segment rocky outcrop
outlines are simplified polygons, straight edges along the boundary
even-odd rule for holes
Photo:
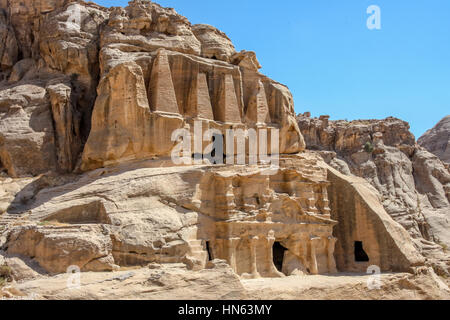
[[[54,124],[57,154],[59,168],[67,172],[71,172],[75,167],[82,145],[82,138],[80,130],[81,117],[79,112],[73,103],[73,98],[72,89],[69,84],[57,83],[55,84],[50,84],[47,89],[51,105]]]
[[[235,48],[231,41],[226,34],[220,31],[213,26],[201,24],[193,26],[192,30],[194,34],[201,44],[201,56],[211,59],[215,59],[227,62],[231,62],[232,57],[236,52]]]
[[[0,161],[8,174],[13,177],[17,177],[30,175],[33,176],[56,169],[56,153],[51,104],[48,98],[45,87],[41,85],[27,84],[23,84],[0,91]]]
[[[0,9],[0,42],[2,45],[0,51],[0,65],[1,71],[5,70],[6,71],[11,69],[16,63],[18,59],[19,51],[18,46],[13,29],[7,22],[6,16],[6,12]],[[1,73],[0,81],[4,79],[6,73]]]
[[[419,144],[430,152],[437,156],[445,163],[450,164],[450,114],[441,120],[435,127],[426,132],[423,136],[418,139]]]
[[[77,265],[81,270],[88,271],[109,271],[113,270],[114,264],[114,260],[111,254],[112,244],[110,237],[100,228],[85,226],[82,228],[66,226],[46,226],[26,225],[13,230],[9,236],[8,243],[8,254],[19,254],[28,257],[34,257],[35,261],[43,268],[50,273],[65,273],[70,266]]]
[[[258,73],[259,66],[254,53],[248,52],[236,53],[233,45],[226,35],[211,26],[203,25],[191,26],[187,20],[173,11],[145,1],[132,1],[126,9],[116,8],[110,12],[110,19],[101,34],[100,66],[102,78],[94,111],[92,132],[85,149],[82,166],[84,170],[115,163],[152,157],[168,157],[175,144],[170,137],[176,129],[185,128],[193,132],[193,122],[200,119],[205,127],[217,129],[225,136],[225,130],[232,128],[278,128],[282,130],[280,145],[280,153],[294,153],[304,150],[304,143],[295,121],[292,95],[287,88]],[[104,104],[120,108],[124,101],[110,93],[112,89],[102,84],[114,82],[123,84],[117,75],[117,70],[132,62],[138,76],[128,79],[135,93],[130,96],[131,105],[148,105],[150,109],[137,126],[131,144],[127,140],[131,136],[120,122],[113,128],[115,113],[105,113],[101,121],[95,120],[97,108],[104,109]],[[116,146],[108,145],[110,157],[103,151],[98,149],[98,141],[121,140]],[[145,140],[145,146],[137,140]]]
[[[93,162],[95,163],[104,161],[106,159],[110,160],[119,159],[124,156],[144,156],[149,154],[150,125],[149,121],[150,111],[146,93],[144,80],[141,68],[137,64],[131,63],[125,63],[114,67],[110,72],[108,78],[104,78],[99,86],[99,95],[94,110],[92,120],[93,126],[87,143],[84,150],[84,163]],[[128,108],[123,108],[125,104]]]
[[[444,297],[446,292],[420,253],[426,251],[434,260],[434,268],[444,274],[447,266],[436,267],[443,249],[431,241],[446,241],[445,222],[448,203],[448,173],[436,157],[415,146],[415,141],[403,122],[395,120],[378,123],[368,129],[366,122],[356,128],[336,126],[324,118],[300,124],[306,137],[305,141],[294,114],[294,101],[289,89],[260,73],[261,66],[254,52],[236,51],[228,36],[213,27],[205,25],[192,26],[185,17],[150,1],[132,0],[126,8],[107,8],[77,0],[35,1],[0,1],[0,39],[2,46],[0,57],[0,260],[7,263],[16,281],[25,281],[17,290],[67,298],[76,296],[61,289],[60,274],[79,269],[89,280],[79,298],[129,297],[158,298],[195,297],[246,298],[245,280],[289,277],[300,282],[302,277],[349,272],[366,272],[369,265],[377,264],[383,272],[408,272],[391,281],[393,287],[408,278],[419,287],[425,282],[432,293],[423,296]],[[180,129],[185,129],[187,143],[204,147],[223,138],[227,152],[196,150],[184,153],[181,164],[171,160],[171,156],[179,142],[172,137]],[[229,163],[230,158],[254,159],[258,143],[263,154],[263,133],[271,139],[266,145],[270,155],[246,166]],[[343,175],[331,167],[366,177],[376,188],[361,180]],[[227,135],[234,130],[245,133],[239,146]],[[316,153],[305,150],[306,145],[319,150],[331,168]],[[113,282],[121,288],[113,293],[103,286]],[[137,270],[126,274],[118,272],[122,268]],[[208,129],[215,130],[208,139],[203,134]],[[50,287],[41,288],[42,280],[49,281]],[[277,157],[277,163],[269,163],[268,156]],[[200,132],[204,141],[193,140]],[[330,149],[343,155],[341,161]],[[227,165],[219,165],[226,157]]]
[[[99,70],[98,55],[99,29],[107,15],[106,10],[95,5],[62,0],[60,1],[10,1],[3,3],[0,12],[0,21],[2,57],[0,84],[1,110],[16,115],[7,119],[3,115],[0,133],[0,161],[8,174],[14,177],[28,175],[37,175],[48,171],[61,172],[69,172],[74,171],[84,143],[89,135],[92,109],[96,94]]]
[[[226,35],[213,27],[205,25],[192,26],[185,17],[149,1],[131,0],[128,7],[106,9],[91,3],[79,1],[34,1],[11,1],[4,4],[0,13],[1,69],[0,95],[23,89],[23,85],[39,86],[48,90],[38,103],[43,110],[51,109],[52,119],[43,127],[48,137],[53,137],[52,148],[45,156],[56,158],[56,166],[53,160],[39,166],[37,150],[43,147],[43,142],[21,140],[25,143],[37,144],[35,150],[27,153],[26,163],[21,164],[12,159],[14,151],[6,138],[0,140],[3,167],[10,170],[12,176],[31,175],[54,170],[70,172],[79,167],[86,170],[137,159],[168,156],[175,145],[171,138],[172,131],[182,128],[192,129],[194,120],[201,119],[205,125],[225,132],[228,128],[281,128],[281,153],[295,153],[304,150],[304,142],[294,118],[293,100],[289,89],[258,73],[260,66],[253,52],[236,53],[233,45]],[[11,108],[13,101],[2,101],[5,110]],[[22,118],[32,128],[34,119]],[[6,129],[0,131],[0,136],[8,134]],[[122,90],[127,97],[123,97],[117,90]],[[13,161],[18,168],[11,168]],[[128,87],[121,87],[125,82]]]
[[[343,121],[330,121],[328,116],[323,116],[319,118],[312,118],[307,114],[297,118],[308,148],[319,152],[327,163],[344,174],[353,175],[364,178],[381,194],[383,206],[389,214],[407,230],[413,238],[416,246],[423,255],[433,261],[435,268],[442,273],[448,273],[449,267],[449,258],[446,249],[450,243],[448,234],[450,206],[449,202],[450,172],[438,158],[416,144],[414,136],[409,132],[409,126],[406,122],[393,118],[382,120],[355,121],[351,122]]]
[[[228,261],[233,271],[244,278],[343,272],[363,272],[372,264],[379,265],[382,271],[398,271],[409,272],[424,263],[405,230],[390,218],[371,189],[356,180],[341,175],[326,165],[315,155],[307,153],[301,156],[290,156],[281,160],[281,171],[270,176],[264,175],[264,167],[235,169],[204,166],[194,168],[166,166],[161,160],[96,170],[79,176],[75,182],[50,180],[34,189],[20,191],[11,205],[16,212],[27,213],[20,224],[6,224],[3,247],[9,255],[16,254],[33,259],[49,272],[64,272],[70,265],[78,265],[82,271],[113,270],[118,267],[143,266],[149,263],[185,263],[194,270],[205,269],[208,259],[222,259]],[[363,242],[371,263],[355,263],[354,244],[357,240]],[[21,193],[31,192],[33,198],[21,202]],[[276,242],[284,254],[280,257],[274,248]],[[12,219],[13,215],[8,214],[4,218]]]
[[[330,203],[333,208],[332,218],[340,222],[335,229],[335,234],[338,239],[342,239],[337,245],[336,249],[337,265],[340,270],[365,271],[371,265],[377,265],[383,270],[397,271],[419,265],[423,265],[424,260],[415,249],[410,237],[406,231],[398,224],[393,222],[383,207],[367,181],[360,178],[346,176],[332,168],[328,168],[328,178],[331,182],[330,191]],[[370,259],[369,261],[355,261],[355,242],[359,242]]]
[[[128,271],[88,273],[81,273],[81,289],[66,287],[71,280],[70,274],[47,277],[26,281],[0,289],[0,297],[7,299],[17,297],[24,299],[44,300],[48,299],[69,300],[162,300],[236,300],[240,299],[255,300],[438,300],[448,299],[449,293],[444,289],[445,285],[434,275],[433,271],[425,268],[416,274],[384,274],[380,276],[381,288],[377,290],[367,290],[367,284],[370,280],[370,276],[358,275],[299,277],[264,279],[240,280],[224,261],[216,260],[211,263],[206,270],[190,271],[181,265],[164,265],[152,264],[145,268]]]

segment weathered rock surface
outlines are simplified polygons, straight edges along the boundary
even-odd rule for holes
[[[79,300],[148,300],[236,300],[248,298],[245,290],[239,279],[226,264],[216,268],[197,271],[188,271],[184,265],[175,264],[171,265],[160,265],[155,264],[145,268],[114,272],[80,273],[80,286],[68,288],[67,284],[70,280],[70,275],[63,275],[22,282],[12,286],[0,289],[0,297],[19,297],[36,300],[56,299]]]
[[[46,94],[45,87],[39,85],[29,84],[23,84],[0,91],[0,158],[2,165],[10,176],[15,177],[30,175],[34,176],[49,171],[56,169],[56,153],[52,114],[50,102]]]
[[[7,22],[6,15],[4,11],[0,11],[0,42],[2,45],[0,49],[0,60],[1,70],[6,70],[10,69],[14,66],[18,59],[18,55],[19,51],[15,35],[13,30],[11,26]],[[4,80],[4,75],[2,72],[0,80]]]
[[[450,164],[450,114],[441,120],[435,127],[426,132],[423,136],[418,139],[418,143],[423,147],[440,158],[444,163]]]
[[[243,299],[266,300],[404,300],[444,300],[449,298],[450,294],[447,287],[434,273],[431,269],[420,269],[417,274],[383,274],[380,278],[380,289],[368,290],[367,285],[371,281],[370,276],[358,274],[334,276],[293,276],[284,278],[240,280],[226,264],[200,271],[190,271],[181,265],[157,265],[153,264],[146,268],[110,273],[80,273],[80,287],[67,287],[71,275],[62,275],[21,282],[0,289],[0,297],[40,300],[52,299],[91,300],[129,299],[138,300],[236,300]]]
[[[308,148],[314,150],[321,154],[325,161],[337,170],[347,175],[354,175],[367,179],[380,194],[383,205],[387,212],[408,231],[413,238],[416,246],[423,255],[433,261],[434,267],[439,273],[448,274],[450,263],[447,249],[450,244],[449,230],[450,206],[449,202],[450,174],[447,167],[435,156],[416,144],[414,136],[409,132],[409,125],[403,121],[393,118],[381,120],[356,121],[352,122],[342,121],[329,121],[329,117],[311,118],[307,115],[299,115],[298,121]]]
[[[369,265],[377,265],[383,273],[402,272],[388,277],[389,289],[400,298],[411,297],[411,289],[420,298],[445,298],[448,290],[432,270],[428,270],[422,254],[433,261],[433,268],[444,276],[448,269],[442,249],[448,238],[449,173],[436,157],[415,145],[415,140],[401,121],[380,122],[368,130],[366,123],[357,128],[337,129],[324,118],[301,125],[306,142],[295,117],[293,97],[288,88],[261,74],[256,54],[248,51],[236,52],[228,36],[211,26],[191,24],[185,17],[149,1],[132,0],[126,8],[107,8],[77,0],[0,1],[0,212],[0,259],[12,269],[16,283],[1,290],[5,296],[35,295],[39,298],[83,299],[128,298],[157,299],[226,299],[259,298],[250,279],[289,278],[304,284],[303,276],[329,275],[340,276],[344,272],[366,272]],[[189,165],[177,165],[169,158],[176,144],[171,135],[178,129],[184,129],[193,134],[199,121],[205,130],[214,129],[216,135],[209,140],[224,137],[229,129],[251,130],[258,135],[265,131],[279,146],[280,162],[278,167],[270,167],[265,160],[252,165],[214,165],[207,161]],[[67,270],[80,269],[83,285],[79,291],[67,290]],[[375,145],[372,156],[360,150],[372,134]],[[331,167],[367,178],[375,187],[360,179],[343,175]],[[320,150],[328,165],[316,154],[305,150],[306,145]],[[363,291],[362,279],[350,280],[344,290],[355,284]],[[318,294],[313,297],[338,297],[339,289],[328,295]],[[249,135],[244,138],[246,146],[253,147]],[[339,284],[330,276],[327,280],[333,286]],[[332,151],[344,154],[341,161]],[[253,155],[246,149],[242,157]],[[383,295],[369,294],[373,299]]]
[[[46,115],[49,121],[31,118],[23,113],[16,113],[17,121],[23,122],[23,131],[30,131],[29,135],[20,137],[22,145],[27,145],[26,157],[17,161],[8,134],[14,132],[6,122],[0,129],[0,160],[11,176],[33,175],[56,170],[72,172],[81,161],[81,168],[85,170],[130,160],[169,155],[174,146],[170,138],[173,131],[180,128],[192,128],[193,119],[202,119],[206,125],[224,131],[230,127],[259,127],[278,128],[282,130],[281,153],[294,153],[304,150],[304,143],[294,118],[293,100],[289,89],[258,73],[260,66],[253,52],[236,53],[233,45],[226,35],[213,27],[205,25],[191,26],[188,20],[171,9],[167,9],[149,1],[131,0],[128,7],[106,9],[92,3],[70,0],[53,1],[12,1],[4,3],[0,12],[1,68],[0,96],[9,97],[13,94],[28,93],[33,89],[23,86],[34,86],[42,88],[33,105],[43,110],[37,114]],[[29,108],[24,102],[17,99],[3,99],[0,103],[1,109],[5,112],[18,106]],[[37,139],[35,126],[47,134],[45,138]],[[45,149],[45,157],[53,160],[39,159],[39,149]],[[118,93],[119,89],[129,96],[125,97]]]

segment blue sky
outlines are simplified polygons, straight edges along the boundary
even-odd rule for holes
[[[213,25],[226,33],[232,40],[238,50],[254,50],[263,67],[261,71],[277,81],[286,84],[293,92],[297,114],[309,111],[315,116],[327,114],[333,119],[376,119],[394,116],[408,121],[414,134],[419,137],[446,115],[450,114],[450,1],[446,0],[307,0],[228,0],[224,1],[206,0],[159,0],[158,3],[166,7],[171,7],[194,23],[205,23]],[[369,30],[365,24],[369,15],[365,12],[370,5],[378,5],[381,10],[381,30]],[[101,5],[110,6],[125,6],[129,1],[113,0],[93,0]]]

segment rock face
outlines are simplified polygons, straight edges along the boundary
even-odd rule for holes
[[[418,140],[419,145],[423,147],[440,158],[444,163],[450,164],[450,114],[441,120],[434,128],[429,130]]]
[[[298,121],[308,148],[317,151],[331,166],[342,173],[365,178],[380,194],[383,205],[387,212],[408,231],[413,238],[416,246],[423,255],[433,262],[435,269],[446,275],[449,271],[449,259],[446,249],[450,243],[449,233],[450,203],[449,205],[450,173],[447,167],[435,156],[416,144],[414,136],[409,132],[409,125],[403,121],[393,118],[382,120],[356,121],[352,122],[342,121],[329,121],[329,117],[311,118],[307,115],[299,115]]]
[[[142,163],[96,170],[78,177],[74,183],[48,181],[51,185],[34,192],[33,200],[16,204],[15,211],[28,212],[23,215],[4,215],[4,247],[7,255],[30,257],[49,273],[63,273],[72,265],[78,266],[83,272],[115,270],[120,267],[144,266],[150,263],[185,263],[191,270],[201,270],[208,266],[208,260],[219,259],[227,261],[234,273],[245,279],[281,277],[289,275],[312,275],[350,271],[365,272],[369,263],[355,263],[354,240],[363,242],[371,263],[378,264],[383,271],[409,271],[424,263],[405,230],[389,217],[370,190],[352,186],[353,182],[335,172],[311,153],[301,156],[282,158],[282,169],[276,174],[269,176],[263,174],[264,168],[242,169],[218,168],[209,166],[161,168],[161,162]],[[342,195],[346,198],[358,198],[358,205],[350,205],[340,199]],[[353,215],[359,217],[353,227],[347,227]],[[333,196],[329,208],[328,192]],[[336,241],[342,242],[335,253]],[[332,232],[337,223],[338,229]]]
[[[26,159],[15,161],[14,148],[8,135],[13,132],[8,123],[2,124],[0,132],[0,150],[2,166],[13,176],[33,175],[49,171],[73,171],[80,160],[83,171],[110,164],[137,159],[169,156],[175,144],[171,140],[171,134],[176,129],[193,127],[193,121],[201,119],[206,127],[212,127],[223,132],[231,128],[257,128],[280,129],[287,134],[281,135],[281,153],[294,153],[304,150],[304,143],[294,118],[293,100],[289,90],[259,73],[260,66],[253,52],[236,53],[233,45],[226,35],[213,27],[205,25],[192,26],[187,19],[179,15],[172,9],[166,9],[148,1],[131,1],[128,7],[108,9],[78,1],[6,1],[0,10],[1,70],[0,94],[10,99],[0,102],[3,111],[12,106],[33,109],[17,100],[10,100],[12,93],[31,92],[30,85],[42,88],[38,101],[32,101],[45,112],[51,104],[48,123],[25,116],[25,112],[16,114],[18,121],[23,118],[22,131],[35,136],[32,142],[21,136],[21,144],[30,144]],[[36,150],[43,148],[54,148],[45,155],[57,160],[31,166],[40,156]],[[45,131],[46,138],[37,138],[37,133]],[[35,122],[40,122],[42,129],[36,129]],[[127,97],[122,96],[118,90],[123,90]]]
[[[16,110],[14,118],[2,116],[0,127],[0,161],[7,172],[14,177],[39,174],[50,171],[71,172],[75,167],[84,143],[89,135],[92,107],[95,99],[99,70],[98,56],[99,28],[107,16],[105,10],[93,4],[75,3],[71,1],[14,1],[3,2],[0,11],[0,25],[2,44],[2,63],[0,67],[0,111],[10,113]],[[19,148],[23,151],[14,150]]]
[[[352,168],[366,178],[378,172],[375,164],[349,167],[332,153],[322,153],[326,160],[305,148],[325,145],[343,152],[360,165],[371,157],[359,150],[372,131],[358,128],[342,135],[334,146],[333,127],[323,118],[319,127],[313,121],[304,132],[306,143],[295,118],[293,97],[288,88],[259,73],[261,67],[254,52],[236,51],[228,36],[211,26],[192,24],[174,11],[145,0],[131,0],[126,8],[105,8],[81,1],[0,1],[0,173],[0,258],[11,268],[17,281],[27,281],[18,290],[38,292],[44,296],[61,286],[59,274],[78,269],[99,283],[125,283],[119,296],[89,282],[86,293],[76,296],[106,298],[94,290],[106,291],[110,298],[140,297],[149,298],[205,297],[195,292],[222,286],[214,298],[246,298],[243,279],[292,277],[296,282],[303,277],[346,272],[366,272],[369,266],[377,265],[382,272],[405,272],[416,281],[426,281],[419,274],[428,269],[418,241],[432,249],[435,269],[445,273],[446,266],[442,266],[442,248],[430,241],[448,241],[444,222],[448,207],[448,172],[434,156],[416,147],[414,139],[401,122],[394,121],[376,130],[384,133],[385,147],[378,134],[373,153],[379,155],[376,163],[387,168],[378,182],[383,198],[365,181],[344,175],[333,168],[349,173]],[[194,146],[178,164],[170,158],[179,145],[173,134],[181,129],[187,134],[186,143]],[[431,269],[425,278],[430,281],[430,296],[443,297],[447,294]],[[228,163],[235,158],[252,159],[266,147],[266,157],[248,165]],[[224,139],[224,150],[216,149],[202,153],[209,144]],[[123,274],[111,276],[121,268],[136,268],[136,275]],[[397,169],[411,173],[415,175],[398,181]],[[147,294],[160,287],[179,287],[171,292],[165,288],[158,294]],[[228,137],[233,130],[245,133],[239,145],[239,137]],[[50,288],[40,288],[43,280],[50,280]],[[387,201],[393,194],[399,194],[398,201]],[[195,138],[198,133],[205,139],[199,142]],[[420,202],[419,213],[411,213]],[[67,292],[62,298],[76,297]],[[267,163],[276,156],[278,163]],[[268,142],[261,146],[265,134]],[[226,157],[227,165],[219,164]]]

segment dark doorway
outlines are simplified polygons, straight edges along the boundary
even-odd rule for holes
[[[369,260],[369,258],[367,254],[364,250],[362,241],[355,241],[355,245],[354,243],[355,249],[355,261],[358,262],[368,262]]]
[[[275,266],[280,272],[282,271],[283,263],[285,252],[287,249],[286,248],[282,246],[280,242],[275,242],[273,246],[273,261]]]
[[[212,251],[210,246],[210,242],[208,241],[206,241],[206,250],[208,254],[208,261],[212,261],[213,260],[213,256]]]
[[[205,155],[210,159],[211,163],[218,165],[222,165],[225,163],[226,155],[224,152],[224,143],[225,139],[224,135],[220,134],[214,133],[212,137],[213,149],[210,155]]]
[[[0,158],[0,175],[7,174],[7,171],[2,162]]]

